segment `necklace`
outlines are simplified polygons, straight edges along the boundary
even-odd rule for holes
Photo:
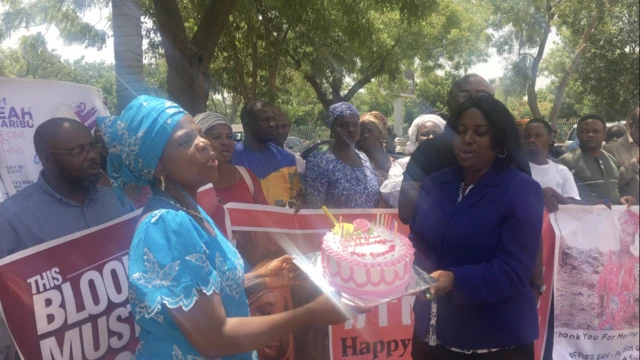
[[[170,199],[166,198],[162,196],[155,196],[155,197],[163,200],[170,203],[179,209],[186,212],[187,213],[200,219],[205,223],[206,223],[206,221],[204,217],[200,214],[199,213],[189,209]]]
[[[457,203],[460,203],[461,202],[463,197],[466,196],[471,189],[474,185],[470,185],[467,189],[468,190],[464,191],[465,184],[462,182],[459,190],[459,194],[458,198]]]

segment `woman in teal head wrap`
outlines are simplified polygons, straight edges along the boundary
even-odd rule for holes
[[[129,254],[129,290],[132,312],[140,329],[140,344],[135,359],[202,359],[206,358],[247,359],[256,358],[254,350],[265,346],[298,328],[311,323],[327,325],[346,321],[345,317],[328,296],[322,295],[310,304],[280,314],[250,318],[245,286],[253,285],[258,291],[265,288],[275,279],[272,272],[245,274],[242,259],[236,250],[219,232],[211,220],[196,204],[196,195],[199,188],[215,179],[217,161],[209,143],[204,137],[192,117],[177,105],[169,101],[148,96],[140,96],[127,106],[120,117],[98,119],[109,151],[108,168],[113,187],[120,199],[124,199],[124,189],[128,184],[150,185],[153,193],[136,228]],[[290,270],[285,265],[276,272],[276,286],[286,285]]]

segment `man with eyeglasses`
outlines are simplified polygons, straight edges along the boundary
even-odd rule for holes
[[[101,161],[98,149],[99,145],[86,126],[76,120],[64,118],[54,118],[44,122],[35,129],[34,145],[43,167],[37,182],[14,195],[0,205],[0,232],[2,236],[0,243],[0,259],[27,248],[113,220],[134,210],[131,203],[120,204],[111,188],[96,186],[101,176]]]
[[[442,134],[429,141],[422,142],[412,155],[406,169],[400,194],[398,209],[399,218],[404,224],[409,224],[413,216],[415,204],[422,181],[427,176],[444,169],[458,166],[453,149],[454,131],[447,126]],[[485,96],[494,96],[494,92],[490,83],[477,74],[468,74],[456,81],[452,86],[448,95],[447,105],[450,114],[454,114],[457,107],[466,101],[474,97]],[[533,274],[530,280],[531,288],[537,298],[544,293],[546,287],[542,285],[542,246],[541,248]],[[414,333],[413,350],[414,358],[423,351],[423,347],[427,344],[424,339]],[[516,161],[515,168],[530,176],[531,170],[528,162],[524,156],[520,156]],[[414,306],[415,316],[429,316],[429,313],[422,313]],[[421,256],[416,252],[416,257]]]
[[[121,205],[112,189],[96,185],[102,173],[98,148],[99,144],[94,138],[86,126],[76,120],[64,118],[54,118],[44,122],[35,129],[34,145],[43,167],[37,182],[23,189],[0,204],[0,259],[31,247],[71,234],[103,224],[133,211],[135,207],[127,200]],[[0,319],[0,360],[15,359],[15,348],[4,323]]]
[[[399,199],[398,209],[399,219],[407,225],[411,221],[419,188],[424,177],[444,169],[457,166],[457,162],[453,150],[453,138],[454,132],[447,126],[443,133],[430,141],[423,142],[413,153],[406,169]],[[449,90],[447,104],[449,114],[453,114],[458,106],[471,98],[479,96],[494,96],[494,92],[490,83],[482,77],[476,74],[467,74],[455,82]],[[517,160],[516,168],[531,176],[530,167],[527,160],[523,157]]]

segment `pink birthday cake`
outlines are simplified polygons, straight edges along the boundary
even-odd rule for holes
[[[353,296],[376,297],[386,297],[390,298],[403,295],[409,282],[413,277],[414,248],[408,238],[397,233],[397,225],[394,231],[387,226],[384,219],[373,224],[366,220],[360,219],[351,224],[341,223],[336,225],[333,230],[324,236],[321,251],[323,270],[326,277],[332,287],[339,291]]]

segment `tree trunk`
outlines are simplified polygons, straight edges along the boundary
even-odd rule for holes
[[[239,110],[240,100],[236,95],[231,94],[231,109],[229,113],[228,119],[231,123],[235,123],[235,121],[238,115]]]
[[[188,39],[181,14],[176,0],[154,0],[154,7],[162,40],[163,47],[168,67],[167,80],[167,90],[170,98],[193,115],[206,111],[206,103],[209,95],[210,83],[208,68],[218,43],[227,24],[237,0],[224,0],[210,1],[200,20],[192,39]]]
[[[143,44],[140,6],[138,0],[112,0],[112,16],[114,43],[115,72],[116,78],[117,108],[118,114],[136,97],[144,93],[143,56],[142,44]]]
[[[251,74],[251,101],[257,101],[258,72],[259,68],[258,59],[258,47],[257,38],[254,38],[251,44],[251,61],[252,65]]]
[[[546,45],[551,29],[550,24],[555,15],[551,13],[551,5],[549,0],[546,1],[546,21],[544,29],[543,37],[539,45],[537,53],[532,63],[530,74],[530,79],[527,90],[527,98],[529,107],[533,118],[542,118],[543,116],[539,108],[536,89],[536,83],[540,64],[544,54]]]
[[[594,32],[598,23],[598,13],[592,19],[585,30],[568,67],[565,72],[558,86],[555,97],[553,106],[549,118],[550,123],[557,125],[557,119],[560,108],[561,105],[572,74],[578,64],[591,36]]]

